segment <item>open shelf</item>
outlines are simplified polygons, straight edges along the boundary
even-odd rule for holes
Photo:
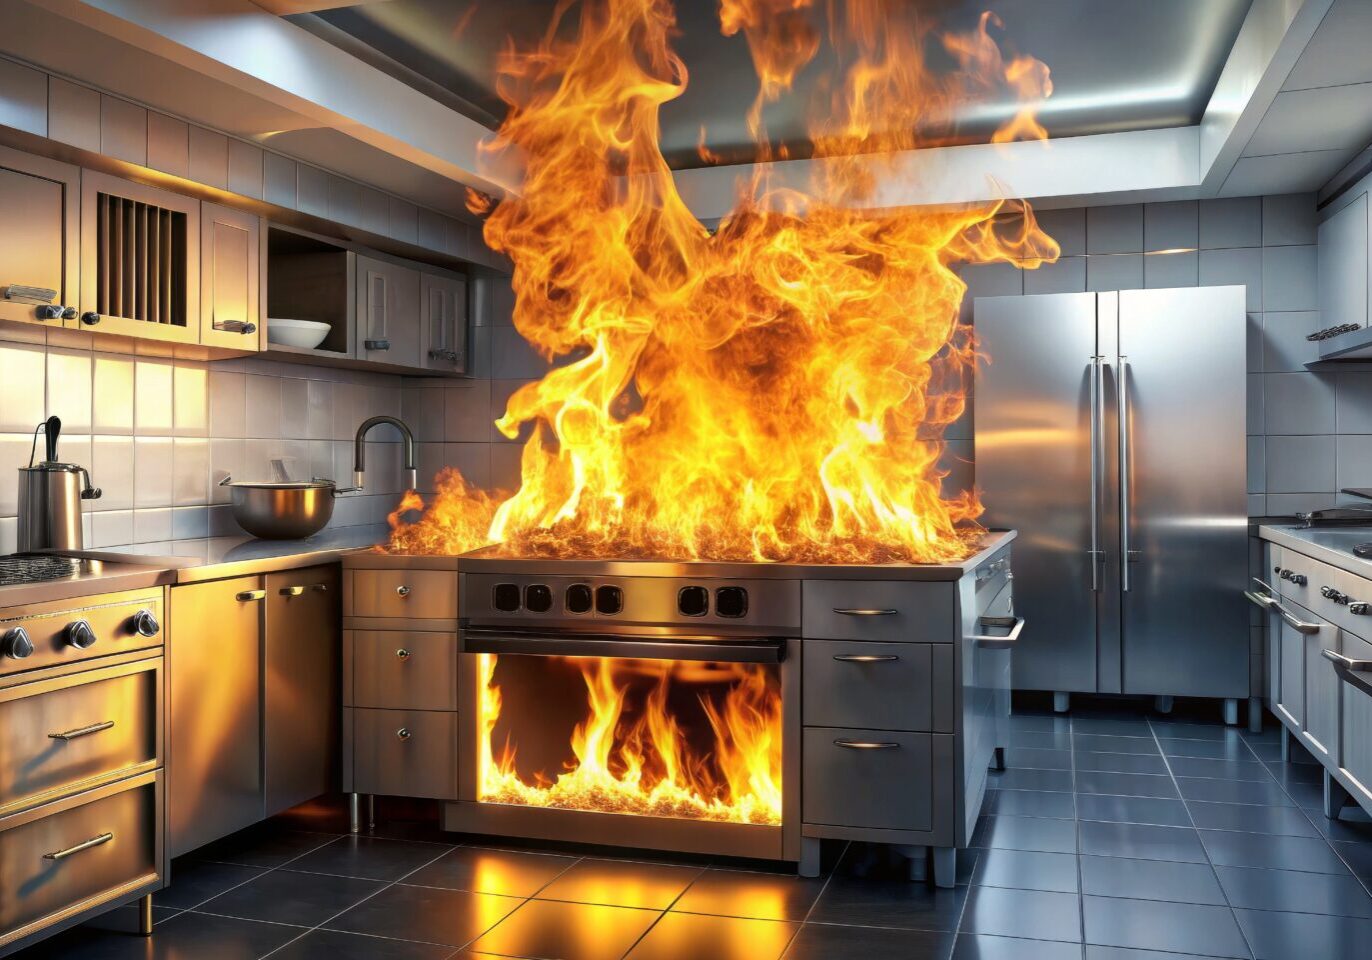
[[[266,284],[268,351],[307,357],[350,359],[354,354],[352,342],[355,255],[351,251],[324,238],[270,225],[267,230]],[[315,321],[329,324],[332,329],[318,348],[308,349],[270,342],[270,324],[273,317]]]

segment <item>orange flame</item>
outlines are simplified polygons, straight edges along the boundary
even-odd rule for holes
[[[776,824],[781,822],[782,775],[781,696],[776,673],[754,665],[572,658],[587,685],[588,714],[572,733],[569,767],[554,779],[542,775],[530,783],[515,770],[516,749],[509,743],[497,758],[491,743],[502,708],[501,688],[495,681],[496,655],[478,654],[480,754],[478,760],[478,801],[745,823]],[[711,728],[713,743],[708,753],[693,753],[666,700],[674,683],[729,682],[721,701],[701,695],[700,706]],[[652,684],[647,696],[635,697],[630,679],[635,674]]]
[[[956,322],[965,285],[951,267],[958,261],[1005,260],[1030,268],[1057,257],[1057,245],[1039,230],[1027,206],[993,202],[964,208],[861,210],[896,153],[922,145],[921,121],[950,117],[957,106],[1009,91],[1023,107],[997,139],[1044,135],[1031,110],[1051,89],[1046,67],[1034,59],[1004,57],[987,30],[999,22],[987,14],[972,32],[937,38],[956,69],[939,71],[925,55],[934,33],[891,24],[888,2],[857,0],[829,9],[828,39],[842,55],[828,105],[810,128],[818,170],[809,191],[768,187],[764,165],[740,190],[735,210],[711,233],[687,209],[658,146],[658,112],[687,85],[686,68],[668,44],[676,23],[668,0],[586,0],[574,41],[551,28],[535,50],[503,54],[500,91],[511,107],[489,151],[519,158],[524,170],[522,193],[495,203],[473,196],[473,210],[488,211],[484,239],[514,262],[515,326],[546,356],[562,365],[514,394],[496,426],[510,438],[532,421],[517,492],[490,498],[448,475],[424,517],[409,525],[396,516],[392,550],[454,554],[492,543],[511,556],[658,557],[848,563],[949,561],[969,553],[981,507],[973,491],[943,495],[943,428],[963,413],[963,381],[975,357],[969,329]],[[722,30],[745,35],[762,83],[751,115],[760,134],[762,105],[785,92],[816,52],[819,37],[804,17],[810,0],[721,0]]]

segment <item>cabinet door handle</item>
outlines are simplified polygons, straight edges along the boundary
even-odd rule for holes
[[[319,593],[324,593],[328,592],[328,584],[324,583],[316,583],[311,586],[312,590]]]
[[[236,595],[236,599],[241,602],[245,602],[256,601],[265,599],[266,590],[257,590],[239,591]]]
[[[370,339],[364,341],[364,346],[367,351],[388,351],[391,345],[389,339]]]
[[[396,734],[399,740],[405,741],[409,740],[412,736],[411,732],[406,728],[401,727]]]
[[[411,655],[409,649],[401,648],[396,650],[396,656],[403,661],[408,660]]]
[[[901,658],[897,655],[892,655],[888,654],[884,655],[870,654],[861,655],[855,654],[843,654],[832,656],[835,661],[843,662],[864,663],[889,662],[897,661]]]
[[[396,588],[396,594],[402,598],[410,596],[411,591],[411,587],[403,584]]]
[[[840,738],[833,741],[834,745],[844,748],[861,750],[878,749],[895,749],[900,747],[899,742],[885,741],[868,741]]]
[[[833,608],[834,613],[847,616],[869,617],[876,616],[889,616],[898,614],[898,610],[893,608]]]
[[[106,832],[70,847],[43,855],[43,859],[48,860],[59,861],[81,852],[104,844],[114,839],[114,833]]]
[[[279,592],[281,596],[295,597],[303,595],[305,589],[303,586],[295,585],[297,586],[292,586],[281,588]]]
[[[52,733],[48,735],[50,739],[69,741],[110,729],[115,726],[115,721],[109,720],[58,733]]]
[[[1010,627],[1008,634],[1001,636],[985,634],[974,634],[969,638],[975,643],[984,649],[999,650],[1012,648],[1018,639],[1026,622],[1024,617],[980,617],[979,624],[984,627],[989,626]]]

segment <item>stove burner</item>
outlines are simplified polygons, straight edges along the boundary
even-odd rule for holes
[[[63,579],[80,573],[83,561],[73,558],[39,554],[16,554],[0,557],[0,586],[34,583]]]
[[[1355,556],[1366,559],[1372,559],[1372,542],[1365,542],[1360,544],[1355,545],[1352,552]]]

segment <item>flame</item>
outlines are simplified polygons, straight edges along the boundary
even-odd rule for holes
[[[808,190],[774,188],[762,163],[740,188],[736,207],[712,232],[690,214],[659,148],[658,110],[685,90],[688,72],[670,46],[675,20],[668,0],[585,0],[574,40],[555,22],[536,49],[503,53],[499,86],[510,112],[486,152],[523,165],[522,193],[500,200],[471,195],[472,210],[486,214],[485,241],[514,262],[515,327],[558,367],[513,395],[496,426],[510,438],[535,425],[522,453],[519,490],[490,497],[449,474],[417,523],[394,514],[391,550],[454,554],[493,543],[510,556],[652,557],[838,563],[945,562],[971,552],[981,508],[974,490],[943,494],[943,429],[964,411],[964,381],[976,356],[969,329],[957,322],[965,285],[953,269],[956,262],[1002,260],[1029,268],[1057,257],[1058,246],[1039,230],[1027,205],[999,201],[959,208],[864,209],[901,152],[930,143],[927,129],[947,122],[959,106],[1009,91],[1022,107],[996,140],[1044,136],[1032,108],[1052,91],[1046,67],[1035,59],[1004,56],[989,31],[1000,23],[988,13],[968,33],[937,36],[926,22],[914,31],[890,21],[890,3],[862,0],[829,5],[827,37],[839,63],[810,129],[817,171]],[[765,159],[762,107],[786,93],[820,48],[820,36],[806,17],[811,0],[720,0],[721,30],[747,39],[761,83],[749,116]]]
[[[516,771],[516,747],[508,741],[497,758],[492,742],[502,709],[501,687],[494,681],[498,656],[484,653],[476,657],[479,689],[478,728],[481,733],[478,762],[478,801],[758,824],[780,824],[782,816],[782,755],[781,694],[776,673],[755,665],[588,658],[553,658],[575,663],[585,681],[588,715],[572,731],[568,768],[553,779],[540,773],[531,784]],[[675,683],[729,683],[722,700],[701,694],[698,701],[711,729],[713,743],[707,754],[693,751],[667,699]],[[635,677],[651,685],[646,695],[636,697]]]

